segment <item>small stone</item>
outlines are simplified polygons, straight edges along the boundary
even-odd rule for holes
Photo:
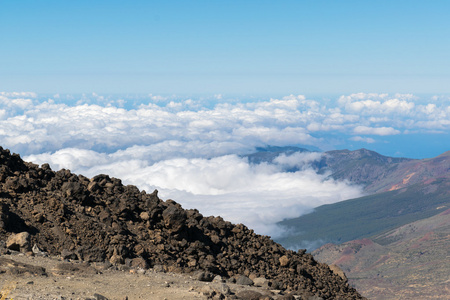
[[[145,221],[149,220],[150,216],[149,218],[149,213],[147,212],[141,212],[140,214],[140,218]]]
[[[37,245],[38,244],[34,244],[33,249],[32,247],[32,252],[36,255],[43,256],[47,256],[47,253],[41,250]]]
[[[190,260],[187,264],[188,266],[189,267],[195,267],[197,264],[197,260],[195,259]]]
[[[113,254],[109,260],[111,264],[115,264],[113,265],[119,264],[123,264],[124,262],[124,260],[122,256],[118,254],[117,250],[118,249],[114,248]]]
[[[236,284],[242,285],[246,285],[250,286],[254,284],[254,282],[249,278],[246,276],[242,275],[238,277],[236,281]]]
[[[293,296],[295,295],[290,294],[284,295],[277,299],[284,300],[295,300],[297,299]]]
[[[345,274],[341,268],[339,266],[332,264],[333,265],[329,265],[331,271],[335,274],[339,276],[344,280],[346,281],[348,280]]]
[[[27,232],[20,232],[22,233],[13,234],[9,236],[6,242],[6,247],[11,250],[25,252],[29,250],[30,250],[30,234]]]
[[[165,271],[165,269],[163,265],[161,265],[157,264],[159,265],[154,265],[153,270],[156,272],[164,273]]]
[[[245,300],[259,300],[263,295],[260,293],[256,291],[250,290],[244,290],[239,292],[235,295],[240,299]]]
[[[224,282],[223,278],[221,277],[223,276],[218,275],[214,277],[213,282],[216,282],[221,283],[219,282]]]
[[[225,298],[225,296],[224,295],[220,293],[216,293],[212,298],[212,300],[224,300]]]
[[[214,278],[214,276],[211,272],[205,271],[199,271],[193,274],[193,278],[199,281],[211,282]]]
[[[267,278],[262,277],[258,277],[254,279],[253,278],[254,285],[258,287],[262,287],[267,288],[269,287],[269,280],[265,279]]]
[[[108,300],[108,298],[102,295],[95,293],[94,294],[94,298],[97,300]]]
[[[282,283],[276,280],[272,280],[270,285],[271,289],[276,290],[282,290],[283,288],[283,287]]]
[[[280,256],[279,261],[281,266],[284,267],[288,265],[289,263],[289,258],[285,255],[281,257]]]
[[[231,294],[231,290],[229,286],[225,284],[222,284],[220,288],[220,292],[225,295],[229,295]]]
[[[210,285],[207,285],[203,286],[200,290],[200,292],[205,296],[206,296],[210,297],[215,295],[215,292],[212,287],[208,286]]]

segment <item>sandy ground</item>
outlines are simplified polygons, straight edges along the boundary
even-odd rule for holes
[[[122,300],[127,299],[209,299],[219,299],[219,293],[223,294],[222,299],[238,299],[239,292],[253,290],[276,299],[282,296],[276,291],[269,291],[263,288],[238,285],[233,283],[215,280],[211,282],[202,282],[186,274],[180,274],[157,272],[153,270],[131,269],[124,266],[115,267],[102,264],[90,264],[73,261],[63,261],[58,258],[52,258],[40,256],[30,256],[20,253],[15,253],[0,256],[0,300],[7,299],[19,300],[24,299],[118,299]],[[42,269],[36,267],[45,267],[45,275]]]

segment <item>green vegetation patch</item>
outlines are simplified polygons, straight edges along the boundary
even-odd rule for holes
[[[275,240],[288,248],[296,248],[300,245],[304,245],[316,241],[321,241],[315,247],[331,242],[337,244],[356,239],[367,238],[415,221],[435,215],[450,207],[450,197],[447,185],[436,181],[437,188],[431,193],[428,185],[417,184],[404,189],[377,194],[318,207],[311,213],[292,219],[284,220],[278,224],[288,229],[289,235]]]

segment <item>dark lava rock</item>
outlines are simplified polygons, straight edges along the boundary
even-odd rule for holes
[[[7,258],[0,258],[0,273],[4,273],[8,274],[13,275],[34,276],[41,276],[46,275],[46,271],[45,269],[41,267],[28,264],[21,263]]]
[[[271,289],[279,289],[301,295],[306,292],[324,299],[362,299],[358,292],[349,286],[345,277],[338,276],[325,264],[316,262],[312,256],[303,251],[295,252],[285,249],[267,236],[258,235],[242,224],[235,225],[218,217],[205,217],[196,210],[185,210],[173,200],[161,201],[156,191],[150,194],[130,185],[126,186],[118,179],[101,174],[90,179],[63,169],[54,173],[47,164],[40,166],[22,161],[20,157],[0,147],[0,241],[6,241],[9,237],[22,232],[29,233],[29,245],[35,245],[50,255],[61,255],[66,259],[78,259],[85,262],[110,262],[118,264],[128,262],[129,266],[122,267],[151,268],[166,271],[192,273],[200,271],[210,274],[208,280],[217,275],[227,278],[247,274],[268,279]]]
[[[257,300],[262,299],[263,295],[260,293],[256,291],[250,290],[245,290],[237,293],[236,295],[239,299],[246,300]]]
[[[212,282],[215,276],[211,272],[205,271],[198,271],[193,274],[193,278],[199,281]]]
[[[242,285],[246,285],[250,286],[254,284],[254,282],[249,278],[246,276],[242,275],[240,276],[236,279],[236,283]]]

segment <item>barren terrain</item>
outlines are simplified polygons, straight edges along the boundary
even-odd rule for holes
[[[106,263],[87,263],[63,260],[57,257],[32,256],[16,252],[0,256],[0,275],[1,299],[84,299],[164,299],[248,299],[245,295],[253,295],[254,299],[289,299],[280,291],[260,287],[236,284],[230,280],[226,281],[217,277],[211,282],[198,281],[195,275],[159,272],[153,269],[146,270],[126,267],[125,265],[113,266]]]

